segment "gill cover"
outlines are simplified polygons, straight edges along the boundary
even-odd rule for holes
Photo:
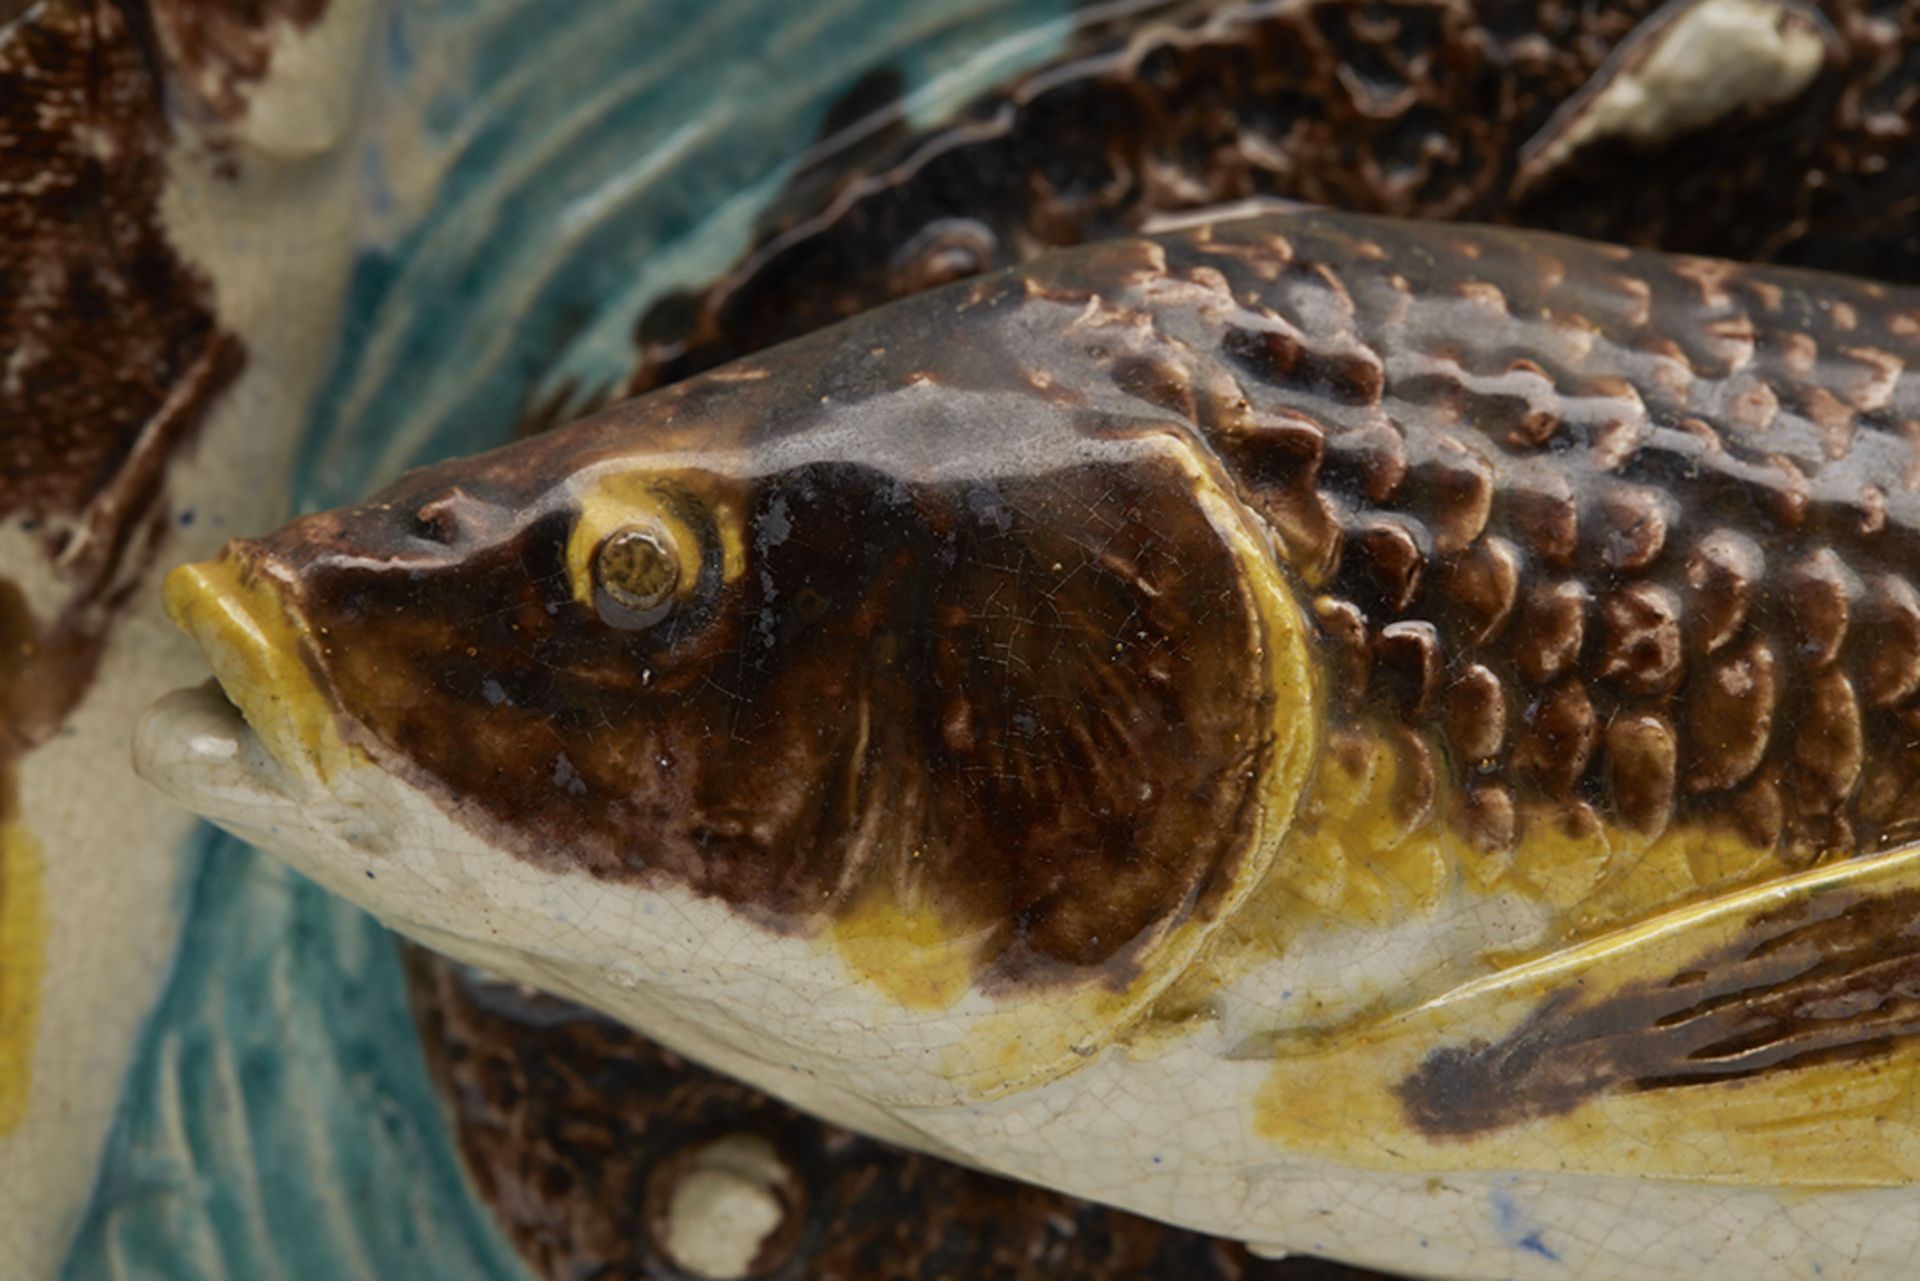
[[[527,863],[604,888],[690,892],[778,935],[809,940],[819,958],[904,1025],[941,1010],[946,1074],[980,1091],[1010,1088],[1066,1069],[1129,1022],[1178,975],[1269,867],[1307,772],[1317,711],[1303,624],[1262,525],[1184,424],[1078,411],[996,429],[971,406],[876,391],[888,430],[846,432],[842,414],[782,419],[763,384],[734,370],[724,386],[692,385],[502,451],[414,475],[362,506],[310,517],[172,580],[173,613],[216,647],[219,675],[271,672],[281,701],[324,704],[356,754],[427,792],[452,819]],[[270,618],[272,628],[194,626],[195,619]],[[232,691],[250,715],[265,705],[252,679]],[[269,748],[298,754],[301,735],[272,733]],[[687,404],[699,405],[699,450],[689,440]]]

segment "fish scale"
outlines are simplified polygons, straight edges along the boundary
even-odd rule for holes
[[[1410,1249],[1373,1241],[1367,1213],[1322,1221],[1286,1189],[1306,1179],[1344,1205],[1398,1205],[1409,1231],[1440,1204],[1403,1180],[1529,1178],[1531,1209],[1564,1230],[1591,1222],[1573,1175],[1658,1182],[1678,1253],[1717,1188],[1768,1196],[1832,1187],[1850,1209],[1920,1178],[1904,1083],[1920,1062],[1920,879],[1908,728],[1920,687],[1913,488],[1920,294],[1838,277],[1629,251],[1538,233],[1303,210],[1104,241],[911,297],[498,451],[416,472],[361,505],[308,516],[169,577],[169,611],[199,641],[227,694],[185,690],[148,714],[136,759],[160,786],[440,951],[576,998],[833,1120],[1208,1231],[1404,1264]],[[1588,1253],[1594,1277],[1651,1275],[1637,1256]],[[1469,1253],[1500,1225],[1420,1228]]]
[[[1916,555],[1915,437],[1920,431],[1920,299],[1912,291],[1830,276],[1621,250],[1536,234],[1305,214],[1282,221],[1233,223],[1163,240],[1166,276],[1115,292],[1115,305],[1143,308],[1175,349],[1162,355],[1188,384],[1227,375],[1198,418],[1313,589],[1319,639],[1343,675],[1336,705],[1354,722],[1377,716],[1436,731],[1453,782],[1502,815],[1520,798],[1539,797],[1586,821],[1591,809],[1654,835],[1674,816],[1724,814],[1790,862],[1896,840],[1914,819],[1909,700],[1920,680],[1920,619],[1910,578]],[[1475,387],[1517,372],[1530,382],[1524,414]],[[1524,836],[1497,823],[1474,834],[1496,844]],[[1176,307],[1182,284],[1203,292]]]

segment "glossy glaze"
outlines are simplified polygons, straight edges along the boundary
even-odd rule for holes
[[[820,147],[763,217],[753,247],[715,282],[658,300],[635,329],[639,358],[625,391],[646,391],[916,290],[1025,261],[1041,251],[1131,232],[1163,215],[1270,195],[1349,211],[1524,225],[1646,247],[1827,267],[1894,282],[1920,276],[1920,254],[1909,232],[1920,156],[1908,106],[1917,75],[1914,6],[1823,5],[1827,58],[1786,104],[1769,98],[1665,135],[1633,139],[1607,128],[1573,146],[1580,105],[1603,95],[1636,50],[1643,56],[1686,6],[1636,2],[1582,10],[1544,3],[1499,10],[1444,2],[1375,8],[1351,4],[1197,3],[1101,14],[1056,63],[975,101],[943,128],[915,129],[885,106],[894,83],[882,69],[867,77],[830,122]],[[1074,122],[1100,120],[1096,135]]]
[[[1445,4],[1392,10],[1327,3],[1309,6],[1215,6],[1120,18],[1121,32],[1095,25],[1055,64],[975,103],[952,128],[908,129],[897,111],[898,78],[882,69],[863,79],[828,116],[821,149],[762,217],[754,246],[712,286],[663,299],[637,327],[642,359],[628,386],[641,390],[753,351],[832,319],[954,278],[1023,261],[1052,246],[1135,230],[1145,219],[1223,196],[1272,191],[1353,209],[1462,216],[1579,230],[1606,240],[1855,269],[1888,281],[1912,277],[1912,244],[1905,228],[1915,132],[1899,105],[1913,76],[1912,7],[1871,13],[1852,5],[1825,6],[1836,44],[1812,86],[1783,109],[1729,114],[1662,142],[1602,138],[1567,155],[1574,109],[1615,85],[1624,53],[1643,54],[1683,6],[1614,5],[1571,12],[1549,5],[1495,12]],[[513,1095],[511,1128],[475,1121],[484,1143],[467,1149],[504,1223],[549,1242],[548,1215],[591,1212],[589,1195],[554,1187],[532,1200],[514,1172],[544,1170],[553,1152],[537,1139],[578,1119],[578,1104],[535,1089]],[[512,1011],[488,1006],[466,1021],[496,1054],[530,1061],[573,1045],[572,1024],[514,1020]],[[1473,669],[1448,699],[1447,726],[1469,753],[1498,751],[1490,708],[1505,708],[1490,670]],[[596,1023],[601,1054],[651,1063],[645,1038]],[[1108,122],[1104,137],[1057,126],[1077,114]],[[438,997],[457,1012],[469,998],[467,985],[446,981]],[[542,404],[524,427],[548,426],[565,401]],[[606,1100],[609,1119],[647,1105]],[[1284,102],[1277,112],[1235,106],[1247,102]],[[1617,739],[1657,732],[1631,725]],[[603,1239],[583,1226],[573,1242]]]
[[[1308,588],[1325,588],[1311,603],[1336,690],[1352,697],[1332,721],[1326,774],[1372,785],[1387,777],[1385,823],[1364,834],[1413,857],[1392,868],[1416,907],[1458,869],[1559,909],[1577,909],[1561,924],[1570,937],[1696,893],[1768,874],[1776,857],[1789,865],[1848,849],[1817,804],[1822,769],[1828,790],[1850,794],[1845,698],[1875,679],[1846,655],[1833,618],[1836,597],[1852,603],[1843,574],[1879,554],[1824,536],[1848,504],[1871,507],[1840,466],[1830,468],[1842,491],[1798,495],[1789,470],[1755,475],[1752,455],[1785,457],[1789,468],[1843,460],[1854,449],[1847,420],[1864,416],[1870,435],[1889,425],[1873,415],[1893,404],[1896,424],[1911,410],[1891,397],[1850,406],[1834,388],[1850,377],[1811,365],[1796,372],[1790,349],[1756,379],[1778,401],[1786,393],[1786,418],[1758,424],[1758,444],[1735,435],[1747,402],[1727,413],[1705,414],[1703,434],[1684,422],[1696,396],[1722,410],[1731,393],[1713,357],[1723,328],[1673,363],[1676,275],[1641,263],[1627,272],[1662,290],[1656,324],[1627,322],[1598,337],[1599,369],[1550,366],[1536,357],[1559,338],[1523,347],[1553,391],[1535,399],[1464,379],[1395,398],[1394,379],[1369,380],[1368,361],[1340,344],[1264,338],[1207,352],[1232,378],[1282,385],[1294,379],[1318,399],[1349,402],[1314,423],[1324,442],[1289,428],[1248,442],[1205,420],[1191,365],[1160,357],[1151,341],[1114,360],[1108,376],[1124,392],[1200,429],[1277,528]],[[1391,400],[1426,404],[1438,423],[1484,420],[1501,459],[1537,450],[1550,457],[1561,431],[1586,451],[1566,472],[1572,493],[1539,492],[1525,466],[1487,468],[1424,456],[1412,440],[1346,442],[1359,455],[1342,458],[1326,439],[1355,430],[1354,417]],[[1375,869],[1340,857],[1377,813],[1332,814],[1331,796],[1309,796],[1297,847],[1314,852],[1287,890],[1332,917],[1389,922],[1407,907]],[[1733,630],[1760,648],[1722,689],[1738,686],[1747,701],[1706,702],[1682,715],[1673,691],[1700,685],[1684,666],[1674,670],[1681,639],[1699,621],[1709,655]],[[1764,674],[1783,636],[1813,647],[1795,660],[1840,674],[1820,687],[1808,748],[1771,720],[1781,696]],[[1681,468],[1701,465],[1664,432],[1691,431],[1734,461],[1696,484],[1733,496],[1699,525],[1692,506],[1649,501]],[[1557,398],[1583,378],[1621,378],[1646,407],[1647,429],[1561,413]],[[1455,290],[1472,307],[1511,308],[1537,320],[1547,308],[1503,269],[1496,290]],[[1611,269],[1590,262],[1572,272],[1581,304],[1633,311],[1632,284],[1593,287]],[[1814,537],[1841,567],[1779,573],[1768,555]],[[1593,584],[1551,583],[1538,615],[1530,613],[1535,579],[1567,573],[1591,554],[1605,567]],[[1673,531],[1698,537],[1701,555],[1663,584],[1652,567],[1672,573]],[[1434,713],[1456,652],[1482,657]],[[1902,677],[1899,644],[1872,651],[1886,655],[1879,680],[1897,688]],[[1700,797],[1746,785],[1740,806]],[[1471,372],[1483,352],[1442,351]],[[1258,408],[1300,412],[1302,405],[1248,397]],[[1422,295],[1446,296],[1446,280],[1420,279]],[[1897,837],[1900,815],[1865,813]],[[1817,799],[1765,808],[1767,793]],[[1742,303],[1764,314],[1766,281]],[[1888,1047],[1864,1037],[1853,1052],[1879,1055]],[[1370,333],[1362,346],[1380,355],[1389,345]],[[1872,613],[1899,631],[1898,608]],[[1712,301],[1708,281],[1698,285],[1698,305]],[[1624,400],[1611,387],[1587,400]],[[1606,478],[1624,470],[1624,483],[1610,491]]]
[[[232,555],[290,588],[315,672],[369,745],[482,811],[534,859],[565,859],[603,877],[670,875],[777,918],[854,898],[855,834],[871,821],[919,846],[941,895],[973,923],[1011,920],[1044,956],[1098,961],[1200,879],[1143,873],[1141,909],[1114,861],[1099,878],[1113,912],[1054,925],[1035,864],[1134,857],[1162,869],[1139,780],[1198,807],[1166,839],[1208,864],[1202,828],[1231,832],[1243,759],[1218,747],[1262,732],[1241,563],[1185,496],[1193,466],[1265,523],[1315,633],[1333,750],[1351,728],[1392,734],[1416,782],[1401,817],[1411,824],[1438,808],[1476,851],[1498,856],[1551,829],[1576,838],[1614,824],[1654,841],[1675,825],[1710,821],[1788,866],[1899,839],[1914,804],[1894,726],[1920,683],[1920,610],[1911,587],[1915,316],[1910,295],[1878,285],[1619,251],[1537,236],[1304,215],[1092,248],[906,304],[485,459],[424,471],[361,509],[308,519]],[[631,625],[590,595],[571,545],[603,539],[659,501],[686,505],[699,570],[670,614]],[[757,799],[726,826],[706,770]],[[903,781],[874,763],[905,759],[919,766]],[[1202,462],[1163,463],[1163,438]]]
[[[156,593],[161,563],[211,553],[230,532],[283,518],[283,476],[298,430],[298,403],[322,371],[348,246],[340,229],[351,189],[335,159],[350,116],[332,95],[335,59],[302,57],[310,37],[349,53],[370,6],[302,0],[221,7],[181,0],[122,5],[46,0],[0,5],[0,529],[0,1187],[0,1253],[11,1276],[55,1276],[93,1191],[140,1031],[164,984],[184,911],[190,817],[148,793],[130,773],[126,744],[139,712],[161,692],[191,677],[196,657],[167,630]]]

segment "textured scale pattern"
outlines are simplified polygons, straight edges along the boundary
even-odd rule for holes
[[[1920,710],[1920,599],[1911,580],[1920,510],[1920,300],[1909,291],[1836,277],[1645,253],[1522,233],[1306,215],[1215,227],[1163,239],[1164,269],[1144,274],[1106,305],[1141,311],[1162,337],[1114,365],[1122,386],[1196,419],[1237,470],[1311,592],[1310,612],[1330,663],[1332,703],[1345,726],[1404,726],[1402,775],[1449,780],[1460,825],[1480,850],[1499,857],[1542,823],[1576,838],[1614,823],[1651,839],[1685,816],[1730,822],[1741,836],[1792,864],[1909,839],[1920,811],[1920,756],[1908,745]],[[1412,825],[1433,810],[1434,786],[1401,787],[1402,819]],[[1139,255],[1137,241],[1094,254]]]

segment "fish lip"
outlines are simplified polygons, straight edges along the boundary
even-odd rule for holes
[[[322,790],[360,759],[344,740],[334,706],[309,660],[315,643],[308,622],[294,601],[296,590],[281,568],[255,544],[232,543],[214,560],[181,565],[168,574],[161,590],[167,614],[196,644],[211,670],[227,710],[222,711],[206,696],[196,708],[177,707],[198,732],[207,732],[214,716],[236,717],[249,734],[243,741],[278,763],[281,777],[303,793]],[[212,758],[201,757],[200,764],[212,769]]]
[[[297,785],[218,682],[210,678],[199,685],[173,690],[150,705],[136,723],[132,743],[133,766],[137,774],[182,806],[213,820],[245,822],[258,819],[267,810],[296,803]]]

